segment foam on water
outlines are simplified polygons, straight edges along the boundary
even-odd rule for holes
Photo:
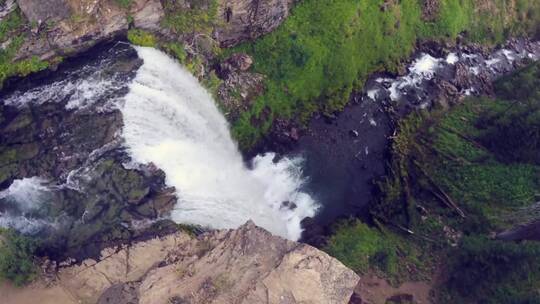
[[[42,198],[45,193],[49,192],[49,189],[46,185],[46,180],[38,177],[31,177],[22,179],[14,180],[8,189],[0,192],[0,200],[5,199],[9,199],[14,201],[17,203],[18,209],[25,212],[37,209],[43,202]]]
[[[234,228],[251,219],[257,224],[278,235],[295,240],[301,236],[302,229],[300,223],[304,218],[315,215],[318,206],[309,195],[301,191],[305,180],[302,175],[300,158],[284,158],[277,162],[273,161],[275,155],[270,153],[255,158],[251,169],[247,168],[237,147],[230,135],[227,122],[217,108],[212,98],[191,74],[165,54],[155,49],[138,47],[137,52],[144,62],[130,86],[130,90],[121,106],[124,123],[123,135],[127,149],[133,159],[140,163],[154,163],[166,173],[166,183],[176,188],[178,203],[172,215],[173,220],[183,223],[197,224],[214,228]]]
[[[413,62],[409,69],[412,74],[421,75],[428,77],[432,77],[439,66],[441,59],[435,58],[428,54],[422,54],[422,56]]]
[[[459,57],[455,54],[457,53],[450,53],[447,55],[446,62],[449,64],[453,65],[459,61]]]
[[[37,177],[32,177],[13,181],[9,188],[0,192],[0,205],[8,205],[4,212],[0,212],[0,227],[15,229],[23,233],[33,233],[42,229],[43,227],[52,225],[47,220],[28,216],[28,213],[40,209],[46,200],[44,197],[51,191],[46,185],[47,180]]]

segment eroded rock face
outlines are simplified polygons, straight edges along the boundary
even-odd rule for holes
[[[18,0],[19,6],[26,16],[30,22],[34,22],[39,23],[67,18],[71,15],[71,8],[66,0],[42,0],[38,1],[30,0]]]
[[[217,39],[223,47],[228,47],[237,44],[242,41],[256,38],[273,30],[281,24],[288,15],[289,11],[293,4],[294,0],[220,0],[219,5],[218,16],[223,20],[217,30]]]
[[[238,53],[232,55],[228,58],[220,65],[218,73],[223,81],[219,87],[217,93],[220,101],[227,110],[225,114],[230,121],[236,121],[241,113],[245,112],[256,98],[264,92],[264,76],[261,74],[249,72],[248,71],[254,61],[248,54]]]
[[[23,80],[9,84],[0,94],[0,177],[0,191],[8,191],[18,181],[40,177],[46,189],[39,200],[46,208],[39,204],[29,207],[33,215],[26,215],[26,222],[15,219],[30,211],[23,209],[19,203],[12,203],[16,199],[8,195],[0,197],[0,219],[6,225],[33,234],[38,234],[51,258],[62,259],[66,256],[81,258],[99,255],[102,248],[123,242],[128,242],[150,232],[152,222],[142,225],[140,221],[156,220],[169,212],[176,202],[175,190],[165,186],[165,173],[151,164],[135,167],[124,166],[130,159],[123,149],[121,133],[123,124],[121,111],[113,104],[128,92],[128,86],[142,63],[134,49],[124,44],[116,44],[103,47],[85,55],[82,62],[75,60],[67,61],[55,72],[37,74]]]
[[[129,299],[134,303],[194,303],[347,303],[359,279],[355,273],[330,256],[310,246],[282,239],[249,222],[235,230],[225,230],[210,232],[194,238],[183,232],[135,244],[117,251],[110,249],[103,251],[101,261],[87,260],[80,265],[60,269],[56,284],[60,285],[82,303],[127,303],[125,299]]]
[[[23,13],[30,21],[38,24],[40,33],[27,40],[17,54],[17,59],[33,56],[37,56],[44,60],[59,56],[69,55],[84,51],[102,41],[108,40],[128,30],[128,19],[132,18],[134,25],[139,28],[149,30],[158,30],[164,13],[160,0],[134,0],[128,9],[119,6],[116,1],[108,0],[48,0],[44,1],[18,0],[19,5]]]

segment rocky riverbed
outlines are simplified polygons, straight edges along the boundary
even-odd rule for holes
[[[176,201],[173,191],[164,185],[164,173],[153,166],[128,166],[129,159],[121,146],[120,132],[123,124],[121,115],[115,104],[119,98],[127,93],[127,86],[141,63],[134,50],[125,43],[100,46],[84,56],[66,62],[55,72],[44,72],[25,79],[8,84],[1,94],[0,185],[0,222],[2,226],[13,227],[25,233],[40,235],[47,245],[47,254],[55,258],[70,256],[82,257],[96,255],[103,247],[112,242],[125,241],[141,235],[141,229],[149,226],[162,215],[169,212]]]

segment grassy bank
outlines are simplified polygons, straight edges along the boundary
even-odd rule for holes
[[[382,223],[385,228],[379,229],[371,228],[371,234],[384,232],[393,236],[388,240],[400,240],[389,247],[394,253],[385,253],[389,256],[401,254],[401,261],[396,259],[395,268],[420,259],[421,263],[429,265],[439,264],[443,270],[443,282],[437,289],[437,303],[538,303],[540,299],[537,289],[540,283],[540,243],[526,241],[519,243],[498,241],[491,237],[494,233],[528,222],[531,218],[526,209],[538,200],[540,186],[540,63],[532,65],[495,83],[497,98],[471,98],[448,111],[435,111],[431,113],[415,113],[400,122],[398,135],[392,145],[392,158],[389,164],[387,177],[379,183],[380,197],[371,207],[373,223]],[[373,257],[372,243],[358,236],[346,239],[340,236],[356,229],[358,224],[340,226],[330,240],[328,252],[339,258],[346,264],[360,270],[372,268],[381,269],[379,265],[366,258],[367,264],[360,269],[348,257],[357,255]],[[405,251],[395,244],[406,244],[418,251]],[[419,273],[429,277],[430,267],[418,268]],[[396,273],[386,270],[384,275],[392,279]]]
[[[465,32],[468,40],[489,43],[501,42],[507,36],[536,32],[540,18],[540,3],[536,1],[501,1],[441,0],[432,16],[426,18],[423,5],[424,1],[416,0],[400,1],[306,0],[298,3],[287,20],[274,32],[254,42],[241,45],[232,51],[245,51],[255,58],[254,70],[267,76],[266,93],[258,98],[249,111],[243,114],[233,125],[233,133],[243,147],[249,147],[268,131],[274,119],[279,118],[294,119],[304,123],[316,111],[333,112],[343,108],[352,90],[362,86],[367,76],[377,70],[395,71],[403,59],[410,55],[418,39],[454,40],[460,32]]]

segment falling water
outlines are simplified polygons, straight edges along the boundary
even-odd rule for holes
[[[214,228],[234,228],[251,219],[257,224],[277,235],[296,240],[302,235],[301,222],[303,218],[314,216],[318,206],[310,196],[301,190],[305,182],[301,169],[301,158],[284,158],[277,162],[273,161],[275,154],[269,153],[255,157],[250,169],[245,164],[235,142],[231,138],[227,122],[217,108],[213,99],[190,73],[162,52],[151,48],[136,48],[144,63],[139,70],[121,107],[124,123],[123,135],[127,149],[134,161],[141,163],[153,163],[165,172],[167,184],[176,188],[178,203],[171,217],[177,222],[202,225]]]

